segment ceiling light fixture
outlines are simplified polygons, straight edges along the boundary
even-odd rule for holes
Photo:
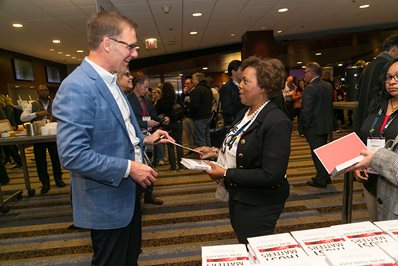
[[[48,50],[50,51],[54,51],[56,50],[52,48],[50,49]]]
[[[283,31],[282,30],[278,30],[277,33],[282,33]]]
[[[235,37],[237,35],[233,33],[230,34],[231,37]]]
[[[63,52],[58,52],[58,54],[63,54]]]
[[[23,25],[18,23],[15,23],[11,25],[16,28],[20,28],[24,26]]]
[[[208,67],[203,67],[202,70],[208,70]]]
[[[68,54],[65,54],[66,57],[70,57],[72,55]]]
[[[297,64],[302,64],[304,62],[300,61],[297,61]]]
[[[56,44],[58,44],[62,42],[59,40],[55,40],[57,39],[51,41]]]
[[[83,53],[85,51],[83,50],[76,50],[77,53]]]
[[[338,64],[339,68],[340,67],[344,65],[341,63]]]
[[[283,13],[288,11],[288,8],[280,8],[282,9],[278,9],[279,14],[280,13]]]
[[[171,6],[165,6],[161,7],[161,8],[165,14],[169,14],[170,10],[171,10]]]
[[[319,56],[323,54],[320,52],[315,53],[316,56]]]
[[[203,14],[199,12],[192,13],[192,16],[195,17],[199,17],[203,15]]]
[[[370,7],[370,5],[368,4],[363,5],[359,6],[360,9],[364,9]]]
[[[193,31],[189,33],[191,34],[189,35],[195,35],[199,32]]]

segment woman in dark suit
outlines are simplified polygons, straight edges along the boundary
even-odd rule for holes
[[[200,147],[196,149],[202,152],[202,158],[217,158],[217,164],[209,162],[212,168],[207,173],[218,183],[223,182],[229,193],[229,205],[230,221],[240,243],[247,243],[247,238],[257,236],[270,234],[274,232],[275,226],[289,195],[289,184],[286,178],[286,173],[290,151],[290,142],[292,127],[291,121],[282,110],[283,101],[282,90],[285,84],[286,76],[283,64],[277,59],[267,59],[263,60],[256,57],[249,57],[242,62],[243,77],[240,86],[240,97],[242,104],[248,106],[240,112],[231,129],[228,133],[220,150],[209,147]]]
[[[182,131],[183,133],[182,124],[182,117],[175,117],[175,114],[173,114],[173,107],[176,103],[177,98],[176,95],[175,90],[172,84],[168,82],[163,84],[162,92],[162,96],[157,102],[156,106],[156,110],[158,114],[163,114],[171,119],[168,125],[164,125],[162,126],[164,130],[170,131],[170,133],[176,141],[178,143],[182,143]],[[167,143],[168,159],[169,157],[170,169],[168,170],[174,171],[184,169],[180,162],[183,155],[183,151],[181,147],[176,146],[170,143]],[[175,147],[177,152],[177,162],[175,155]]]

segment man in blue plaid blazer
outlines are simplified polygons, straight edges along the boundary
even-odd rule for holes
[[[87,32],[90,52],[79,67],[63,81],[57,94],[53,106],[53,114],[58,120],[57,146],[62,164],[71,171],[71,192],[74,226],[91,229],[91,237],[94,251],[92,265],[136,265],[140,249],[141,233],[140,188],[145,188],[156,180],[157,172],[143,163],[143,145],[152,143],[162,135],[167,136],[158,143],[171,139],[165,131],[160,130],[145,138],[141,132],[136,119],[123,93],[116,83],[116,73],[128,71],[129,61],[138,56],[135,46],[137,42],[134,23],[116,12],[102,11],[93,17],[88,23]]]

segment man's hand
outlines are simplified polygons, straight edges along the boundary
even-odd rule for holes
[[[144,143],[147,144],[151,144],[151,145],[155,144],[154,141],[160,138],[162,138],[155,143],[168,143],[169,141],[174,142],[176,141],[171,137],[169,136],[168,132],[161,130],[156,130],[154,133],[144,139]]]
[[[163,120],[162,119],[162,124],[167,125],[169,125],[170,121],[170,118],[166,116],[165,116]]]
[[[38,119],[41,119],[47,116],[50,117],[51,115],[48,111],[44,110],[42,111],[40,111],[36,112],[36,115]]]
[[[148,186],[152,184],[152,183],[156,181],[157,173],[155,170],[148,166],[142,163],[131,161],[131,164],[130,175],[135,182],[136,182],[145,189]]]

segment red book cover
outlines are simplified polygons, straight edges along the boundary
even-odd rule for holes
[[[363,156],[359,154],[361,150],[368,149],[365,145],[357,135],[356,133],[351,133],[347,135],[331,142],[314,150],[314,152],[320,160],[323,165],[326,169],[329,174],[333,177],[343,171],[347,168],[362,160]]]

